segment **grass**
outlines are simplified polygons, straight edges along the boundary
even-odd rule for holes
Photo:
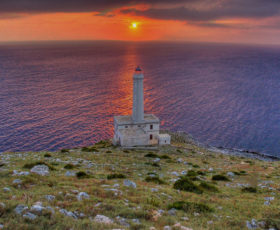
[[[168,206],[169,209],[174,208],[178,210],[183,210],[184,212],[191,213],[195,212],[200,213],[206,213],[213,212],[214,210],[214,209],[205,204],[192,202],[180,201],[178,201]]]
[[[4,229],[96,229],[149,229],[153,227],[160,229],[167,225],[172,226],[177,222],[183,226],[197,230],[212,229],[219,230],[230,229],[234,230],[247,229],[245,221],[250,221],[254,218],[257,222],[265,221],[265,229],[274,228],[279,230],[280,184],[280,162],[268,162],[245,158],[228,156],[213,152],[191,143],[173,142],[172,146],[162,146],[157,151],[143,150],[124,150],[118,147],[113,147],[109,141],[102,141],[84,149],[80,148],[68,150],[66,155],[59,152],[23,152],[20,158],[17,153],[0,153],[0,162],[4,163],[0,170],[0,224],[4,224]],[[14,214],[15,207],[20,204],[30,207],[39,201],[45,207],[49,206],[54,209],[54,213],[50,212],[39,215],[37,219],[32,222]],[[44,164],[55,169],[47,177],[34,174],[18,176],[14,175],[14,170],[29,172],[32,167],[39,164]],[[93,220],[97,214],[104,215],[114,220],[114,224],[110,225],[97,224]],[[58,211],[63,208],[68,211],[84,213],[85,217],[76,219],[65,216]],[[224,176],[228,172],[234,172],[236,176],[224,183],[212,179],[212,176],[220,175]],[[125,218],[131,227],[121,226],[116,220],[117,215]],[[132,181],[136,184],[136,188],[124,186],[123,176]],[[91,198],[77,201],[77,195],[81,192],[86,192]],[[243,186],[257,188],[257,192],[242,191]],[[276,197],[268,205],[264,205],[265,197],[272,197]],[[66,170],[74,170],[74,176],[65,176]],[[21,186],[17,186],[12,183],[16,178],[22,181]],[[44,196],[52,194],[56,198],[50,202]],[[170,208],[176,208],[176,215],[170,215],[168,212]],[[158,163],[154,163],[153,159],[157,157],[163,159]],[[175,170],[181,176],[184,170],[187,174],[181,177],[174,174]],[[141,225],[134,223],[131,219],[138,219]],[[149,154],[155,154],[154,158],[144,156]],[[92,154],[96,149],[99,154]],[[194,164],[201,168],[193,168]],[[188,216],[189,220],[181,219]],[[52,157],[45,157],[48,153]],[[159,214],[155,220],[155,213]],[[8,187],[10,191],[3,189]],[[207,223],[212,220],[212,224]]]

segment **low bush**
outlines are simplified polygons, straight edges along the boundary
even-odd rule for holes
[[[162,180],[157,176],[147,176],[145,179],[146,182],[151,182],[159,184],[164,184],[164,181]]]
[[[214,192],[219,192],[218,188],[215,186],[206,182],[201,182],[199,186],[202,190],[204,190]]]
[[[158,157],[161,159],[170,159],[172,158],[167,155],[163,155]]]
[[[111,175],[107,175],[107,179],[109,180],[114,179],[122,179],[126,178],[126,176],[122,174],[109,174]]]
[[[106,153],[112,153],[112,151],[108,150],[107,149]]]
[[[74,169],[76,167],[72,164],[67,164],[63,167],[66,169]]]
[[[224,175],[221,175],[220,174],[212,176],[212,180],[217,181],[230,181],[229,178]]]
[[[81,151],[86,152],[99,152],[99,150],[94,147],[82,147]]]
[[[69,153],[69,149],[61,149],[60,152],[63,153]]]
[[[178,149],[176,151],[180,153],[183,153],[182,150]]]
[[[149,153],[145,155],[145,157],[156,158],[160,157],[156,154],[154,153]]]
[[[86,173],[82,171],[80,171],[76,173],[76,177],[80,179],[87,178],[89,178],[89,175]]]
[[[256,193],[257,192],[257,188],[255,187],[244,187],[244,189],[243,187],[241,191],[243,192]]]
[[[207,213],[215,211],[212,208],[205,204],[190,202],[180,201],[178,201],[168,206],[169,209],[174,208],[178,210],[182,210],[189,213],[197,212],[200,213]]]
[[[47,153],[43,155],[45,156],[44,157],[48,158],[52,157],[51,154]]]
[[[128,150],[123,150],[124,153],[130,153],[130,151]]]
[[[188,178],[184,177],[182,177],[182,178],[178,180],[174,183],[173,188],[179,190],[201,194],[203,193],[203,190],[202,190]]]
[[[5,164],[2,162],[0,162],[0,167],[3,167]]]

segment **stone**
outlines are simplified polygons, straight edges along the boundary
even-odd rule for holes
[[[173,175],[178,177],[179,175],[179,173],[175,171],[171,172],[171,175]]]
[[[76,176],[76,173],[71,171],[67,171],[65,174],[65,176],[69,177],[74,176]]]
[[[0,224],[0,229],[3,229],[4,227],[4,225],[2,224]]]
[[[186,226],[181,226],[181,228],[179,229],[184,230],[194,230],[192,228],[184,227]]]
[[[125,186],[135,188],[137,187],[136,183],[130,180],[126,179],[127,180],[123,180],[125,181],[123,182]]]
[[[186,221],[190,220],[189,219],[188,217],[181,217],[181,220]]]
[[[12,183],[16,185],[20,185],[22,182],[23,181],[19,179],[15,179],[15,181],[14,179]]]
[[[131,225],[127,222],[126,218],[123,218],[119,216],[116,217],[117,222],[121,225],[129,228],[130,226]]]
[[[161,162],[160,161],[161,159],[160,158],[156,158],[152,161],[155,163]]]
[[[163,230],[171,230],[173,229],[169,226],[164,226]]]
[[[29,172],[25,171],[21,171],[13,170],[13,176],[26,176],[30,174]]]
[[[0,202],[0,207],[5,208],[7,206],[2,202]]]
[[[26,210],[28,209],[28,207],[24,205],[17,205],[17,206],[14,210],[16,214],[20,215],[21,214]]]
[[[136,224],[141,224],[139,219],[132,219],[131,221]]]
[[[156,230],[156,228],[154,227],[150,227],[149,230]]]
[[[75,219],[79,218],[73,213],[73,212],[65,210],[66,209],[61,209],[58,211],[66,216],[71,217]]]
[[[255,219],[252,219],[250,223],[250,221],[246,221],[246,225],[248,229],[257,229],[258,227],[258,225]]]
[[[28,212],[27,213],[23,215],[23,218],[31,220],[35,220],[37,217],[38,216],[32,213]]]
[[[229,172],[228,171],[227,176],[232,177],[236,176],[235,175],[233,172]]]
[[[45,195],[45,199],[49,201],[53,201],[55,198],[55,196],[51,195]]]
[[[109,224],[113,224],[113,222],[109,217],[102,215],[96,215],[94,219],[94,221],[98,223]]]
[[[82,201],[84,199],[89,199],[90,197],[87,193],[83,192],[81,192],[77,195],[77,199],[80,201]]]
[[[44,208],[40,202],[38,202],[38,203],[34,205],[31,207],[31,211],[36,213],[37,214],[41,214],[45,208]]]
[[[4,187],[3,190],[5,192],[10,192],[12,190],[10,188]]]
[[[45,165],[37,165],[33,167],[30,171],[33,173],[43,176],[48,176],[49,174],[49,167]]]
[[[173,209],[168,210],[168,214],[174,216],[176,215],[177,211],[175,208],[171,208]]]
[[[264,199],[267,201],[272,201],[276,198],[274,197],[265,197]]]

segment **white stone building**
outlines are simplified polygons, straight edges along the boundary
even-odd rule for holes
[[[139,66],[137,67],[134,74],[133,79],[133,108],[132,115],[118,116],[114,116],[114,129],[115,131],[113,141],[114,145],[120,145],[124,147],[128,147],[153,146],[169,144],[171,139],[169,134],[159,134],[160,128],[160,122],[159,118],[152,114],[144,114],[144,106],[143,83],[144,76]]]

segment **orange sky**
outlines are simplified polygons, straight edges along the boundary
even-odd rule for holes
[[[255,22],[251,19],[236,19],[220,21],[221,23],[231,25],[231,27],[207,27],[199,26],[182,21],[170,20],[162,20],[152,19],[124,14],[117,14],[113,17],[103,16],[98,16],[93,13],[42,13],[40,14],[21,14],[14,18],[0,18],[0,41],[18,41],[41,40],[132,40],[136,41],[153,40],[173,40],[196,41],[219,42],[267,43],[280,43],[280,31],[272,29],[254,29]],[[137,29],[131,29],[130,26],[133,21],[138,23]],[[267,19],[257,23],[265,23],[270,20],[276,19]],[[243,25],[250,26],[251,28],[246,27],[242,28]],[[235,24],[239,28],[234,28]],[[219,24],[219,21],[214,22]]]

